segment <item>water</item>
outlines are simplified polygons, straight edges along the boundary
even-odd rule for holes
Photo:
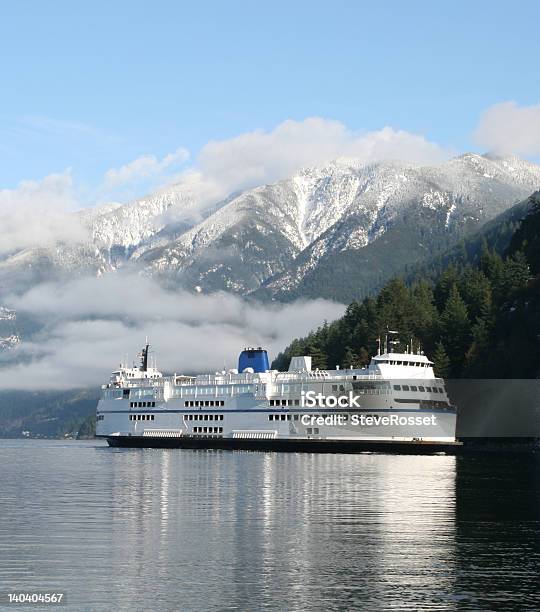
[[[172,450],[110,449],[98,442],[0,440],[1,481],[0,516],[0,584],[3,591],[61,591],[67,593],[67,610],[291,610],[404,609],[417,610],[540,609],[538,580],[540,565],[540,460],[531,456],[459,458],[446,456],[328,455]]]

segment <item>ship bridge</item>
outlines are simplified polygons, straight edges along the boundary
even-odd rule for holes
[[[387,378],[424,378],[435,377],[433,370],[433,363],[423,354],[387,352],[383,354],[373,357],[369,366],[368,370],[373,373],[378,373]]]

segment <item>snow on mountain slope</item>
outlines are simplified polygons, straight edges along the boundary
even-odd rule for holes
[[[385,256],[389,261],[398,256],[395,268],[432,254],[438,242],[442,245],[470,230],[474,229],[524,198],[540,184],[540,167],[516,158],[501,159],[471,154],[467,154],[435,167],[416,167],[395,163],[374,165],[370,167],[350,168],[348,172],[357,177],[358,188],[354,200],[337,222],[312,242],[296,259],[289,270],[266,282],[266,292],[277,298],[301,286],[309,275],[320,266],[322,260],[331,258],[337,253],[362,249],[375,243],[393,227],[398,241],[405,242],[418,234],[417,246],[406,251],[388,245]],[[366,256],[362,265],[378,265]],[[426,238],[421,243],[420,234]]]
[[[127,205],[111,205],[77,213],[90,236],[87,243],[74,246],[59,244],[47,248],[25,250],[0,261],[0,283],[4,290],[27,286],[48,278],[90,273],[97,274],[133,269],[155,276],[168,285],[207,291],[222,289],[242,294],[253,293],[263,286],[268,296],[279,297],[290,290],[301,291],[302,285],[323,264],[327,266],[343,253],[375,252],[388,261],[426,256],[443,244],[480,225],[540,187],[540,166],[513,157],[503,158],[466,154],[436,166],[416,166],[395,161],[366,165],[354,160],[341,159],[318,168],[308,168],[276,184],[261,186],[221,201],[206,200],[202,208],[200,192],[185,186],[174,186]],[[382,271],[382,276],[401,263],[397,260]],[[409,250],[395,248],[401,237]]]

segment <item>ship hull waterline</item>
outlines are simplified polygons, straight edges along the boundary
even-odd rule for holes
[[[391,454],[434,454],[438,453],[455,454],[462,448],[462,442],[432,441],[330,440],[304,439],[260,439],[238,438],[208,437],[199,436],[195,437],[176,437],[126,436],[99,436],[106,439],[110,447],[137,448],[154,448],[205,449],[293,452],[320,453],[364,453],[369,452]]]

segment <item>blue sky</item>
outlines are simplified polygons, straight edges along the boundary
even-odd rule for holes
[[[540,2],[386,2],[271,2],[173,2],[155,1],[31,2],[2,2],[0,121],[0,188],[14,188],[22,179],[37,179],[69,168],[80,183],[95,186],[109,168],[117,168],[149,153],[160,159],[182,147],[194,156],[210,140],[228,139],[257,129],[270,131],[286,119],[302,120],[314,116],[340,121],[354,132],[378,130],[386,126],[419,134],[443,147],[457,151],[482,150],[471,138],[483,112],[495,104],[512,101],[524,107],[540,104],[540,72],[538,60],[538,30]]]

